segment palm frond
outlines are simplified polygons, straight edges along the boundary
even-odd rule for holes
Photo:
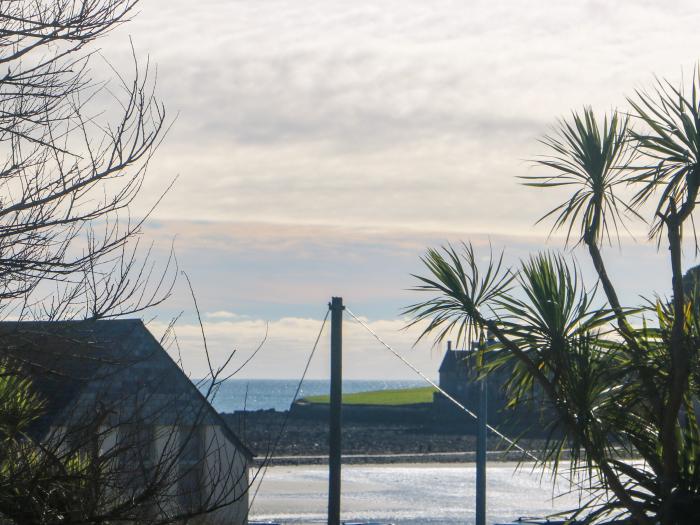
[[[429,334],[435,334],[434,343],[438,344],[456,329],[456,344],[469,343],[478,337],[483,326],[487,309],[496,305],[498,301],[509,289],[513,276],[503,267],[503,253],[497,257],[491,252],[484,269],[479,269],[472,245],[462,243],[460,252],[450,245],[437,250],[431,248],[421,260],[431,274],[427,277],[412,275],[421,283],[412,290],[436,294],[429,299],[406,307],[402,312],[410,317],[408,327],[424,322],[428,323],[418,338],[416,343]]]
[[[19,368],[3,360],[0,364],[0,413],[2,417],[0,421],[0,439],[15,439],[21,436],[26,430],[28,426],[42,414],[44,407],[44,402],[33,390],[31,380],[24,376]]]
[[[579,242],[587,240],[598,243],[605,238],[610,241],[613,236],[618,237],[620,227],[625,227],[625,215],[640,216],[615,194],[615,187],[625,181],[624,171],[631,162],[632,152],[627,139],[629,119],[614,112],[599,124],[591,108],[584,108],[582,114],[574,112],[570,121],[560,120],[555,134],[543,138],[541,142],[551,150],[551,154],[535,159],[536,164],[553,170],[556,174],[546,175],[524,176],[525,185],[540,188],[549,188],[561,186],[571,186],[574,191],[568,199],[541,217],[538,222],[553,219],[552,232],[565,229],[567,244],[573,235],[577,234]]]
[[[635,98],[628,99],[634,111],[634,116],[647,128],[643,131],[629,131],[636,149],[645,161],[635,168],[626,181],[637,189],[632,204],[637,209],[654,198],[656,219],[652,224],[650,236],[654,237],[661,232],[663,221],[659,218],[666,213],[672,200],[678,207],[687,202],[692,209],[700,183],[700,101],[697,93],[700,86],[700,70],[695,70],[689,97],[682,86],[677,87],[664,80],[657,80],[655,88],[650,92],[637,91]]]
[[[517,333],[531,345],[542,347],[602,328],[613,319],[614,314],[603,306],[594,307],[596,290],[588,291],[583,288],[578,269],[570,267],[560,254],[546,252],[532,256],[523,263],[517,275],[518,283],[524,295],[522,299],[510,295],[502,301],[505,322],[509,325],[512,332]]]

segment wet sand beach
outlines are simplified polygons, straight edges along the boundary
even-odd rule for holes
[[[344,465],[343,472],[342,520],[382,520],[401,525],[435,524],[456,525],[474,523],[475,471],[473,464],[452,463],[426,464],[403,463],[388,465]],[[258,476],[251,493],[252,507],[251,520],[271,520],[292,524],[316,524],[325,522],[327,501],[327,468],[319,465],[269,467],[264,477]],[[554,498],[552,496],[567,490],[566,482],[559,483],[553,493],[551,475],[542,476],[539,468],[533,472],[531,463],[518,468],[516,463],[503,462],[489,465],[487,472],[487,523],[511,521],[521,516],[544,516],[577,506],[579,494],[569,494]]]

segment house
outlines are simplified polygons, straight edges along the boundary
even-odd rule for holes
[[[532,438],[546,434],[548,422],[552,419],[552,415],[542,397],[533,393],[533,401],[530,405],[514,407],[509,407],[505,387],[512,374],[512,365],[505,365],[489,372],[487,379],[487,397],[488,423],[504,431],[517,435],[525,433]],[[480,384],[478,383],[476,359],[478,354],[478,343],[472,343],[470,349],[453,349],[451,341],[448,341],[448,345],[439,369],[439,387],[475,414],[478,410]],[[433,397],[433,409],[438,419],[445,419],[462,424],[475,431],[475,421],[467,416],[440,392],[436,392]],[[493,339],[487,339],[487,344],[493,344]]]
[[[478,343],[473,342],[470,349],[453,349],[451,341],[448,341],[448,345],[439,369],[439,386],[451,396],[473,412],[478,410],[479,391],[480,387],[477,377],[477,367],[476,362],[478,351]],[[510,376],[510,371],[506,366],[490,373],[487,380],[488,420],[490,424],[502,427],[522,427],[521,413],[525,410],[512,411],[506,410],[507,400],[503,387]],[[434,407],[441,416],[452,418],[465,419],[463,412],[456,407],[442,393],[435,393],[433,400]],[[464,423],[472,426],[476,423],[468,419]],[[488,339],[486,344],[492,344],[494,340]]]
[[[439,368],[439,386],[458,401],[466,401],[469,397],[469,390],[473,382],[474,375],[475,377],[473,358],[475,354],[473,350],[458,350],[452,348],[452,342],[448,341],[448,345],[442,361]]]
[[[476,364],[477,350],[477,344],[473,343],[470,349],[453,349],[451,341],[448,341],[446,350],[439,368],[439,387],[453,398],[472,411],[476,411],[478,406],[479,386],[477,379],[477,368]],[[441,392],[436,392],[433,398],[433,405],[439,415],[453,419],[464,420],[464,414],[449,400]],[[498,396],[498,390],[491,379],[489,383],[489,397]],[[468,419],[463,422],[468,425],[473,422]],[[493,399],[490,399],[489,406],[494,405]],[[493,406],[497,409],[501,407]],[[494,417],[490,413],[490,418]]]
[[[43,402],[42,415],[32,425],[30,433],[57,457],[80,458],[91,466],[85,472],[95,473],[95,506],[89,512],[109,514],[120,511],[119,517],[141,521],[145,515],[157,520],[184,521],[192,516],[204,514],[206,523],[247,524],[249,478],[248,471],[253,455],[233,432],[140,320],[99,320],[95,321],[28,322],[0,322],[0,356],[22,370],[31,381],[32,388]]]

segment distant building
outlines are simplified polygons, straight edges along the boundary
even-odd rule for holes
[[[474,412],[477,408],[479,385],[477,379],[476,359],[477,355],[477,343],[472,343],[471,349],[453,349],[451,341],[448,341],[446,350],[439,368],[439,386],[452,397]],[[458,417],[468,423],[470,419],[439,391],[434,394],[433,403],[438,412],[446,416]],[[496,390],[489,384],[489,392],[493,391],[496,396]],[[488,404],[492,405],[493,401]]]
[[[451,341],[449,342],[439,369],[439,386],[451,396],[473,412],[477,411],[480,385],[477,380],[477,368],[476,361],[478,353],[478,343],[473,342],[470,349],[453,349]],[[490,424],[499,425],[516,420],[524,410],[505,411],[507,401],[503,387],[508,379],[510,373],[508,368],[502,368],[490,373],[487,381],[488,419]],[[468,425],[474,422],[441,393],[435,393],[433,402],[435,409],[444,417],[457,418]]]
[[[139,319],[63,322],[0,322],[0,356],[20,366],[31,379],[33,388],[45,402],[44,413],[33,426],[32,433],[40,440],[58,447],[67,454],[77,450],[93,453],[104,469],[113,469],[115,478],[110,485],[111,500],[133,497],[146,483],[157,494],[147,511],[169,516],[178,516],[204,508],[217,508],[205,518],[208,523],[246,524],[248,508],[248,470],[253,454],[238,438]]]
[[[507,365],[489,373],[487,380],[488,423],[501,429],[516,434],[527,432],[530,436],[542,435],[547,421],[551,417],[543,403],[541,396],[529,406],[522,406],[515,408],[507,408],[507,397],[505,391],[505,386],[513,370]],[[448,345],[439,369],[439,386],[452,397],[473,412],[477,413],[480,386],[477,380],[477,371],[476,360],[478,353],[478,343],[473,343],[470,349],[453,349],[449,340]],[[438,418],[447,418],[453,421],[459,421],[468,426],[473,426],[475,422],[441,393],[434,393],[433,406]],[[488,345],[494,340],[487,340]]]
[[[474,359],[475,351],[471,350],[457,350],[452,348],[452,342],[448,340],[448,345],[439,369],[439,386],[457,400],[464,401],[469,397],[469,390],[472,385],[474,376]]]

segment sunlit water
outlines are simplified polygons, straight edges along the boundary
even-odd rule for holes
[[[342,520],[380,520],[403,525],[434,524],[474,524],[475,474],[474,465],[415,465],[345,465],[342,472]],[[327,467],[319,466],[269,467],[253,504],[251,519],[278,521],[291,524],[326,522],[327,498]],[[487,523],[509,522],[521,516],[544,516],[575,507],[578,502],[578,494],[569,494],[554,498],[551,477],[542,477],[540,469],[533,473],[528,465],[517,470],[514,463],[490,464],[487,471]],[[567,484],[563,482],[556,488],[560,492],[564,490]],[[256,483],[250,498],[258,487]]]

